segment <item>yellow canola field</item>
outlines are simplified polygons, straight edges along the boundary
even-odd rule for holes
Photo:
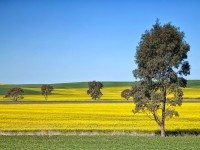
[[[119,104],[109,103],[106,104],[102,103],[89,103],[85,104],[0,104],[0,131],[38,131],[42,130],[71,131],[136,131],[155,131],[159,130],[155,122],[151,120],[144,114],[133,114],[132,111],[134,104],[123,103]],[[200,103],[185,103],[180,107],[176,107],[180,114],[180,116],[167,121],[166,126],[167,130],[200,130]]]
[[[55,89],[52,94],[53,95],[49,95],[48,100],[49,101],[59,101],[78,100],[91,100],[91,97],[86,93],[87,89],[88,88],[72,88],[68,89]],[[122,92],[125,88],[126,89],[131,87],[107,87],[102,89],[103,97],[102,95],[101,100],[125,100],[125,99],[121,97],[121,90]],[[184,94],[184,98],[187,99],[200,99],[200,88],[185,88],[184,90],[183,88]],[[24,95],[24,97],[23,101],[44,101],[44,97],[40,94],[36,95]],[[39,94],[40,92],[40,88],[25,88],[28,90],[38,91]],[[0,95],[0,101],[10,101],[10,99],[3,99],[4,95]]]

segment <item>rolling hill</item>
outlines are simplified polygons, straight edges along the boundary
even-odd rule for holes
[[[86,82],[75,82],[71,83],[60,83],[50,84],[54,86],[54,90],[53,94],[49,96],[49,100],[61,101],[70,100],[89,100],[91,99],[86,93],[88,87],[88,83]],[[35,101],[39,101],[43,100],[43,98],[40,91],[40,88],[42,84],[0,84],[0,100],[4,101],[3,96],[10,88],[15,87],[19,87],[24,89],[24,100],[27,101],[31,100]],[[121,98],[121,91],[122,91],[127,88],[132,88],[130,87],[136,83],[134,82],[103,82],[104,86],[103,90],[102,88],[103,95],[101,99],[104,100],[123,100],[123,98]],[[187,88],[184,89],[184,98],[187,99],[200,99],[200,80],[190,80],[189,79]]]

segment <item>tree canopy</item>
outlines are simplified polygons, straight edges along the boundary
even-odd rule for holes
[[[127,101],[132,95],[132,90],[128,89],[126,89],[121,92],[121,97],[125,98]]]
[[[54,89],[53,86],[49,85],[42,85],[41,88],[41,92],[45,99],[46,101],[48,99],[48,95],[50,95]]]
[[[103,87],[103,83],[96,81],[91,81],[93,82],[88,82],[88,85],[89,89],[87,90],[87,94],[91,96],[92,99],[97,100],[95,99],[100,99],[103,94],[102,94],[101,90]]]
[[[9,89],[5,95],[4,98],[9,98],[14,101],[17,101],[24,98],[23,96],[24,90],[20,88],[16,87]]]

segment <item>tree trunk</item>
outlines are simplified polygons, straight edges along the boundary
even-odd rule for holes
[[[165,137],[166,136],[165,129],[165,123],[161,123],[160,129],[161,131],[161,137]]]
[[[45,99],[47,102],[48,97],[49,96],[45,95]]]
[[[14,97],[14,101],[17,101],[17,97]]]
[[[163,93],[164,91],[163,96],[162,109],[162,113],[161,124],[160,125],[161,137],[165,137],[166,136],[165,129],[165,116],[166,102],[166,91],[164,88]]]

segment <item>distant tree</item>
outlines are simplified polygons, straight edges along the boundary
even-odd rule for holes
[[[41,92],[47,102],[48,96],[49,95],[50,95],[54,89],[53,86],[49,85],[42,85],[41,88]]]
[[[127,101],[132,95],[132,90],[128,89],[126,89],[121,92],[121,97],[125,98]]]
[[[190,73],[190,67],[189,62],[185,61],[187,58],[187,54],[190,49],[190,47],[184,39],[184,33],[177,27],[169,23],[162,25],[157,21],[153,26],[151,30],[145,32],[142,36],[136,51],[136,60],[137,68],[133,72],[136,78],[140,79],[140,81],[133,89],[133,94],[135,106],[134,113],[141,112],[139,111],[146,112],[149,117],[156,121],[161,131],[161,136],[165,136],[165,122],[166,118],[170,118],[174,116],[178,116],[178,112],[174,108],[176,105],[180,106],[182,103],[183,95],[182,88],[186,87],[187,79],[182,78]]]
[[[103,88],[103,84],[101,82],[95,81],[91,81],[93,82],[88,82],[89,89],[87,90],[87,94],[91,96],[93,98],[91,99],[97,100],[95,99],[100,99],[100,98],[103,94],[102,95],[101,89]]]
[[[5,95],[4,98],[9,98],[14,101],[17,101],[24,98],[23,96],[24,90],[20,88],[16,87],[9,89]]]

